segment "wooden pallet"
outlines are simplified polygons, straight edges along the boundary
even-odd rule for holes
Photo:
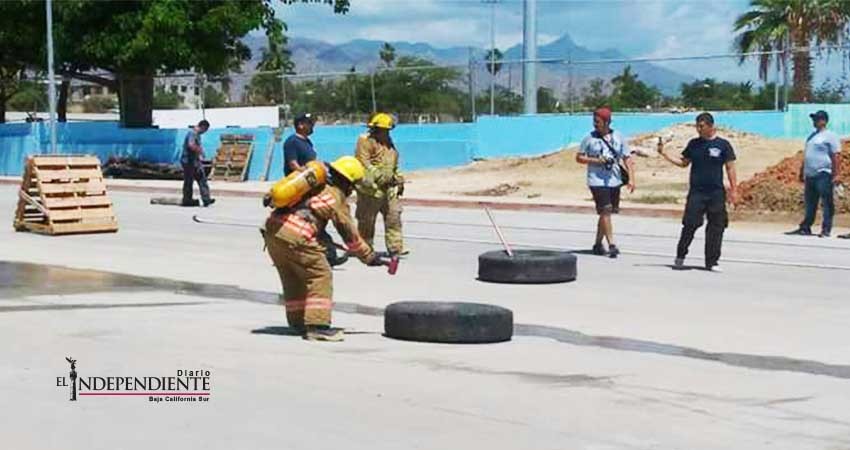
[[[212,168],[210,174],[210,180],[220,180],[232,182],[240,182],[245,181],[253,149],[253,143],[254,137],[251,135],[234,135],[226,134],[221,136],[221,144],[213,161]]]
[[[99,159],[93,156],[80,156],[37,156],[28,158],[25,166],[14,223],[14,228],[18,231],[30,231],[52,235],[103,232],[114,232],[118,230],[118,224],[112,207],[112,203],[107,194]]]

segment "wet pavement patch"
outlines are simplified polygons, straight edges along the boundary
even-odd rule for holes
[[[29,311],[67,309],[200,305],[204,302],[182,302],[137,304],[17,305],[3,305],[1,300],[43,295],[72,294],[98,292],[168,291],[180,294],[218,299],[240,300],[266,304],[279,304],[280,300],[277,293],[243,289],[235,286],[186,282],[150,277],[143,277],[98,271],[74,269],[56,266],[0,261],[0,311]],[[850,365],[839,365],[779,356],[746,354],[727,352],[711,352],[689,347],[630,338],[609,336],[595,336],[564,328],[539,325],[514,324],[514,336],[541,337],[572,345],[598,347],[612,350],[649,353],[717,362],[731,366],[759,370],[784,371],[846,379],[850,379]],[[372,316],[383,316],[383,308],[353,303],[335,302],[334,309],[340,312]],[[256,334],[288,334],[285,330],[268,328],[253,331]]]
[[[63,304],[41,305],[24,305],[6,306],[0,305],[0,313],[13,312],[53,311],[60,310],[102,309],[131,308],[167,307],[178,306],[191,306],[207,304],[209,302],[160,302],[158,303],[124,303],[102,304]]]
[[[732,366],[762,370],[785,371],[850,379],[850,365],[834,365],[811,360],[804,360],[779,356],[757,355],[723,352],[710,352],[689,347],[621,337],[588,335],[577,331],[556,327],[516,324],[514,331],[514,336],[528,336],[550,338],[559,342],[582,346],[591,346],[615,350],[647,353],[717,362]]]

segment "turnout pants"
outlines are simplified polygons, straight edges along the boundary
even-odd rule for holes
[[[359,234],[369,245],[373,247],[376,220],[378,213],[382,215],[385,228],[385,244],[388,252],[397,254],[403,252],[403,241],[401,215],[402,211],[401,201],[397,197],[388,195],[381,198],[376,198],[358,194],[357,198],[356,213]]]
[[[677,248],[677,259],[683,259],[687,256],[689,247],[694,237],[696,230],[703,225],[704,215],[707,219],[705,250],[705,263],[707,268],[718,264],[721,254],[723,234],[728,225],[728,216],[725,203],[726,197],[724,189],[713,192],[703,192],[693,191],[689,192],[682,222],[683,226]]]
[[[815,219],[818,203],[822,202],[823,211],[822,232],[827,234],[831,232],[834,213],[834,187],[832,181],[832,174],[825,172],[813,176],[805,178],[805,189],[804,193],[805,207],[805,216],[803,221],[800,225],[801,229],[810,231]]]
[[[210,190],[207,182],[207,178],[202,166],[199,162],[198,165],[184,164],[183,167],[183,204],[188,203],[192,201],[193,195],[193,185],[194,181],[197,181],[202,201],[207,204],[210,200]]]
[[[291,328],[302,329],[306,326],[330,326],[332,309],[332,271],[323,249],[315,243],[298,243],[279,238],[275,234],[281,225],[271,228],[267,222],[267,230],[264,237],[268,252],[278,272],[283,288],[283,299],[288,323]]]

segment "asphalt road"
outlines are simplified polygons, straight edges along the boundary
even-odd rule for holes
[[[148,195],[112,193],[121,227],[117,234],[50,237],[13,231],[14,188],[1,187],[0,210],[9,211],[10,226],[0,229],[0,356],[0,432],[6,449],[190,448],[441,449],[469,447],[487,449],[850,449],[850,297],[850,241],[795,237],[731,228],[727,234],[722,274],[700,270],[702,240],[695,241],[688,262],[694,269],[674,272],[670,267],[679,227],[673,220],[616,217],[615,225],[624,254],[616,260],[579,253],[578,281],[565,284],[522,286],[477,282],[477,254],[500,247],[483,211],[411,208],[404,213],[411,252],[395,277],[352,261],[335,271],[335,324],[352,331],[342,344],[308,343],[285,333],[285,318],[276,298],[281,289],[256,229],[265,215],[257,201],[224,197],[209,210],[148,205]],[[401,342],[382,337],[381,307],[399,300],[472,301],[502,305],[514,310],[515,336],[511,342],[491,345],[457,346]],[[151,401],[149,397],[82,397],[74,403],[57,377],[68,376],[67,356],[75,357],[80,377],[174,376],[178,370],[209,371],[211,387],[204,401]],[[584,251],[591,245],[595,216],[496,211],[496,218],[514,245]],[[196,224],[193,214],[232,225]]]

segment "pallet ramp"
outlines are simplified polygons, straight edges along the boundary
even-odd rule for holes
[[[13,227],[18,231],[29,231],[51,235],[105,232],[114,232],[118,230],[118,225],[102,174],[100,161],[97,157],[88,155],[53,155],[29,157],[25,165]]]
[[[213,160],[209,180],[235,182],[242,182],[246,179],[254,145],[254,136],[244,134],[240,135],[230,134],[225,134],[220,137],[220,145]]]

